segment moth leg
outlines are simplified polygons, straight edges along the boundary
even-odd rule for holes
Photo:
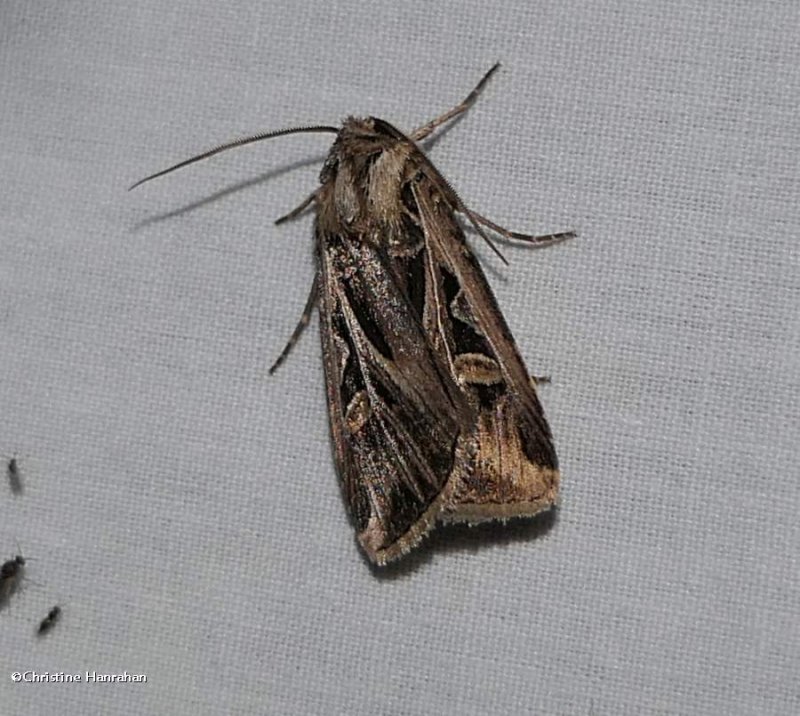
[[[438,117],[412,132],[411,137],[414,141],[419,141],[425,138],[438,127],[455,117],[463,113],[471,107],[486,84],[495,71],[500,68],[500,63],[496,63],[483,77],[478,84],[462,102]]]
[[[292,349],[299,339],[301,334],[308,324],[312,313],[318,299],[319,291],[319,278],[316,274],[304,309],[300,319],[287,343],[279,356],[273,365],[268,369],[271,376],[285,360]]]
[[[551,376],[530,376],[530,380],[531,384],[534,388],[541,384],[550,384],[552,381]]]
[[[279,225],[285,222],[293,219],[300,215],[316,198],[317,192],[315,191],[298,206],[287,214],[275,220],[274,224]]]
[[[570,231],[556,233],[537,236],[510,231],[486,218],[474,211],[468,210],[469,213],[475,221],[493,230],[493,231],[506,238],[538,244],[551,244],[574,238],[577,236],[576,232]]]

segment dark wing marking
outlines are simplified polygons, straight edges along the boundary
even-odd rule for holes
[[[478,415],[474,428],[477,450],[471,468],[453,477],[451,501],[440,514],[443,519],[472,521],[530,515],[549,508],[557,501],[559,478],[557,459],[550,432],[534,387],[478,261],[468,247],[448,197],[448,187],[426,160],[420,177],[412,187],[425,237],[430,266],[429,285],[436,297],[426,305],[425,329],[438,334],[432,341]]]
[[[325,233],[318,221],[317,232],[321,290],[320,313],[329,410],[336,459],[345,497],[361,543],[371,560],[381,564],[410,550],[431,526],[447,497],[448,478],[455,471],[462,472],[464,459],[461,436],[471,431],[475,415],[448,371],[428,344],[409,300],[395,280],[385,250],[355,235]]]

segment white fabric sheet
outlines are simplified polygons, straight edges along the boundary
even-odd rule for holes
[[[800,379],[800,121],[800,6],[795,2],[516,2],[296,3],[191,1],[118,3],[11,0],[0,11],[0,450],[19,457],[26,492],[17,498],[0,485],[0,549],[5,560],[22,548],[29,578],[0,615],[0,710],[5,714],[703,714],[800,714]],[[337,123],[348,114],[375,114],[409,130],[459,101],[497,59],[504,65],[470,114],[434,142],[429,154],[471,207],[512,228],[536,232],[575,228],[581,238],[544,251],[504,246],[508,268],[474,242],[529,368],[554,380],[540,391],[563,467],[563,502],[555,520],[440,530],[405,561],[378,573],[364,563],[345,514],[331,457],[316,318],[286,365],[271,379],[266,373],[298,319],[313,273],[311,216],[279,228],[271,223],[314,189],[330,136],[289,137],[216,158],[128,194],[125,187],[148,173],[239,134],[297,124]],[[148,683],[12,683],[11,672],[147,674]],[[63,605],[63,620],[42,640],[33,632],[55,603]]]

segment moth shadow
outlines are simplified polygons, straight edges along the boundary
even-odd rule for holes
[[[227,197],[237,192],[242,191],[274,179],[297,169],[313,165],[321,166],[325,158],[324,154],[314,157],[296,161],[275,168],[251,178],[230,185],[202,198],[174,209],[147,217],[133,225],[131,231],[136,232],[150,226],[166,220],[182,216],[200,208],[210,205]]]
[[[558,519],[558,508],[554,508],[533,518],[524,518],[512,519],[506,522],[496,521],[470,525],[462,523],[438,524],[412,552],[401,559],[381,567],[373,564],[364,556],[375,578],[391,580],[408,576],[430,561],[436,552],[465,552],[476,553],[480,550],[507,545],[516,542],[527,542],[534,541],[554,527]]]

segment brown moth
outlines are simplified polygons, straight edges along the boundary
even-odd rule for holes
[[[508,231],[466,207],[458,195],[417,145],[437,128],[468,109],[499,65],[494,66],[462,103],[407,135],[379,117],[347,118],[341,128],[326,126],[302,127],[250,136],[215,148],[141,180],[138,184],[233,147],[296,132],[331,132],[337,135],[322,169],[319,187],[301,205],[275,223],[282,223],[314,204],[317,270],[303,316],[270,373],[281,364],[307,324],[314,307],[319,304],[323,355],[334,453],[344,495],[361,546],[371,561],[381,565],[410,551],[438,520],[475,522],[536,515],[556,504],[560,472],[551,436],[535,388],[476,257],[468,246],[457,215],[462,216],[499,255],[481,226],[509,239],[548,245],[574,236],[573,231],[536,237]]]

